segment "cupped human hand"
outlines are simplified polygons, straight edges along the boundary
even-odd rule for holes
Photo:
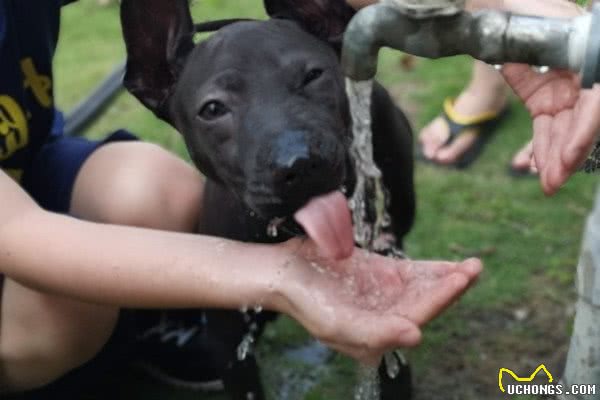
[[[321,258],[315,244],[311,241],[294,239],[285,245],[294,249],[294,259],[287,264],[283,273],[281,290],[285,301],[280,310],[296,319],[315,337],[332,348],[367,364],[376,364],[385,352],[393,348],[415,346],[421,342],[421,327],[447,308],[468,289],[477,278],[482,269],[480,261],[473,259],[458,263],[454,262],[398,260],[373,254],[357,248],[349,259],[338,261],[332,261]]]
[[[503,69],[504,77],[517,95],[523,100],[533,119],[533,163],[539,171],[540,181],[544,192],[549,195],[554,194],[584,162],[595,144],[600,126],[600,88],[596,87],[590,90],[582,90],[579,75],[566,71],[553,70],[544,74],[539,73],[524,65],[514,64],[506,64]],[[504,0],[499,8],[516,13],[561,18],[571,18],[582,14],[584,10],[575,3],[562,0]]]
[[[600,129],[600,88],[597,84],[593,89],[585,90],[581,88],[579,76],[571,72],[554,70],[541,74],[524,65],[514,64],[503,67],[503,73],[508,83],[523,101],[533,118],[533,152],[535,165],[539,172],[541,185],[546,194],[552,195],[576,172],[588,156],[597,140],[597,135]]]

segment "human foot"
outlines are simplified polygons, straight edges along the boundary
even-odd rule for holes
[[[459,167],[465,167],[477,157],[484,140],[492,131],[496,122],[500,120],[505,108],[506,98],[504,94],[494,94],[485,99],[470,92],[464,92],[456,101],[446,100],[443,115],[435,119],[422,130],[419,137],[423,157],[437,164],[444,165],[453,165]]]
[[[533,145],[532,141],[529,141],[516,153],[512,160],[510,164],[510,174],[514,176],[537,176],[538,172],[533,159]]]
[[[444,114],[433,121],[422,130],[419,136],[422,154],[425,159],[440,165],[456,165],[472,150],[482,136],[481,133],[489,133],[492,128],[488,123],[497,120],[506,106],[507,94],[506,85],[502,76],[490,66],[481,62],[475,62],[472,79],[467,88],[453,101],[446,101],[444,108]],[[478,154],[472,154],[471,159],[475,158]]]

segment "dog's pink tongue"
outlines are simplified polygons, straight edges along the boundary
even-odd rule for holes
[[[340,259],[348,257],[353,253],[354,245],[351,215],[345,196],[341,192],[337,191],[329,194],[314,198],[306,205],[295,214],[295,219],[304,229],[310,238],[318,245],[323,256],[334,259]]]

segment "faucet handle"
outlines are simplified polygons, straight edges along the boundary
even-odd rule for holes
[[[465,0],[385,0],[382,2],[393,6],[408,17],[416,19],[424,19],[443,16],[453,16],[463,11],[465,7]]]

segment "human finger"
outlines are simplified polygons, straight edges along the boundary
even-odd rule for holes
[[[572,120],[572,110],[564,110],[556,115],[552,121],[551,131],[552,141],[549,148],[547,161],[544,167],[544,183],[548,193],[555,193],[566,181],[573,172],[571,169],[564,165],[562,158],[563,149],[570,139],[570,128]]]
[[[399,260],[394,260],[395,265],[399,270],[402,276],[405,281],[410,281],[418,277],[421,279],[439,279],[454,273],[459,273],[464,275],[470,280],[474,280],[482,272],[482,264],[480,260],[473,258],[461,262],[433,261]]]
[[[405,317],[420,326],[429,322],[447,308],[459,297],[466,291],[469,286],[471,281],[464,274],[458,273],[453,273],[449,275],[441,278],[434,285],[429,282],[417,282],[410,288],[417,293],[407,293],[407,296],[415,296],[416,298],[412,299],[411,306]]]
[[[583,91],[574,112],[573,130],[571,134],[571,139],[566,145],[562,153],[562,160],[565,165],[570,168],[575,168],[579,166],[589,154],[597,138],[597,135],[600,128],[600,86],[596,85],[593,90],[587,90]]]

